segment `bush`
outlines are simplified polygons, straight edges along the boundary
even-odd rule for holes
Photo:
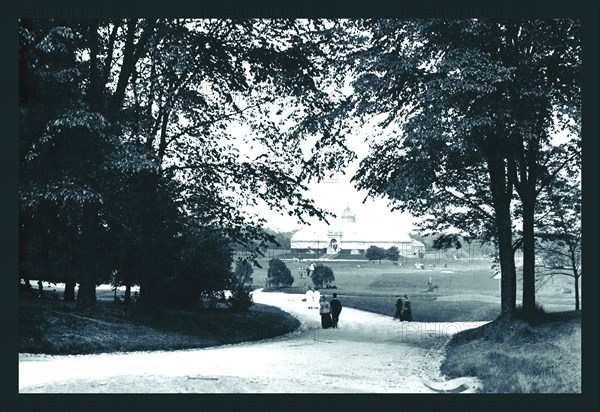
[[[269,261],[269,266],[267,276],[268,278],[267,283],[268,281],[267,287],[288,287],[292,285],[294,281],[294,279],[291,274],[291,272],[284,262],[276,258],[274,258]]]
[[[253,305],[253,301],[250,287],[243,287],[232,291],[232,296],[229,300],[230,305],[232,311],[239,312],[246,311],[249,307]]]
[[[236,262],[235,277],[234,281],[241,286],[247,286],[252,285],[253,281],[252,275],[254,271],[252,264],[247,260],[239,258]]]
[[[331,283],[335,281],[335,278],[332,270],[330,267],[320,264],[318,264],[312,274],[311,277],[314,284],[316,288],[322,288],[325,284],[325,287],[330,287]]]
[[[366,254],[366,258],[370,261],[378,260],[381,264],[381,260],[386,258],[386,250],[377,246],[373,245],[367,249]]]

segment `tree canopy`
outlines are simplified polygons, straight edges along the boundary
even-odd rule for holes
[[[533,213],[539,192],[571,158],[578,156],[580,107],[580,29],[577,21],[567,19],[520,21],[504,21],[476,19],[402,21],[387,19],[349,21],[347,30],[363,47],[349,51],[341,50],[339,58],[353,74],[353,93],[345,103],[350,114],[360,116],[374,133],[371,149],[354,178],[358,188],[367,190],[370,196],[386,196],[395,208],[406,210],[424,219],[423,229],[440,231],[450,227],[460,228],[466,236],[492,239],[498,243],[502,270],[502,309],[505,314],[514,310],[516,298],[514,247],[515,223],[522,225],[524,257],[524,307],[532,309],[535,303],[531,280],[533,275]],[[556,143],[551,138],[559,132],[572,133],[570,143]]]
[[[306,216],[325,218],[329,215],[303,194],[308,177],[324,176],[331,167],[338,168],[344,163],[344,151],[320,150],[318,146],[341,122],[332,114],[332,96],[326,90],[323,63],[328,33],[321,22],[305,20],[146,19],[68,20],[20,20],[20,122],[19,157],[21,173],[20,196],[22,250],[32,243],[38,230],[41,242],[63,239],[81,244],[81,266],[60,270],[80,283],[78,301],[82,310],[95,302],[95,284],[116,269],[120,277],[141,284],[141,301],[160,305],[162,282],[178,271],[180,239],[196,230],[218,230],[226,242],[248,246],[255,257],[261,254],[261,248],[275,239],[263,229],[265,221],[249,208],[260,203],[303,221]],[[39,220],[53,216],[57,229],[35,227]],[[299,143],[309,135],[317,138],[309,153]],[[32,268],[30,252],[21,266],[24,271]],[[34,272],[39,278],[50,279],[50,271]],[[33,272],[21,274],[27,279]]]

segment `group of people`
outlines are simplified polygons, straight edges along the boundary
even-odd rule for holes
[[[340,301],[337,297],[337,293],[333,293],[331,301],[329,301],[325,295],[321,295],[320,291],[316,287],[314,290],[309,286],[306,292],[306,301],[308,309],[318,308],[321,319],[321,325],[323,329],[338,327],[339,316],[342,310],[342,305]],[[408,295],[400,296],[396,297],[394,320],[407,321],[412,321],[412,310],[410,301]]]
[[[327,300],[326,296],[321,294],[318,289],[309,287],[306,293],[307,308],[318,308],[321,319],[321,325],[323,329],[332,328],[338,328],[339,316],[342,310],[342,305],[340,301],[337,297],[337,293],[333,293],[331,301]]]
[[[401,321],[412,321],[412,313],[411,304],[408,296],[404,294],[404,301],[401,296],[397,296],[395,307],[396,307],[394,316],[394,320],[397,319]]]
[[[304,268],[303,267],[299,268],[299,271],[300,279],[302,279],[306,276],[307,279],[310,278],[315,269],[315,264],[313,263],[312,263]]]

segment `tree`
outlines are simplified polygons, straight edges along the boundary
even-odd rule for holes
[[[374,245],[372,245],[367,249],[366,254],[366,256],[369,261],[378,260],[381,265],[381,260],[386,258],[386,253],[385,249],[379,247]]]
[[[268,286],[275,287],[287,287],[293,285],[294,279],[289,268],[288,269],[286,265],[282,260],[275,258],[269,259],[269,266],[267,274],[268,282]]]
[[[391,246],[386,252],[386,258],[390,260],[395,263],[396,262],[400,259],[400,254],[398,248],[395,246]]]
[[[581,263],[581,189],[578,181],[569,176],[564,176],[556,180],[553,185],[548,187],[543,200],[548,203],[547,212],[539,220],[537,237],[539,242],[538,249],[541,253],[536,273],[537,279],[544,283],[554,276],[558,275],[572,277],[574,282],[575,300],[575,309],[580,310],[579,287],[580,277],[582,276]],[[578,176],[572,170],[570,176]]]
[[[506,25],[512,33],[513,46],[508,61],[514,68],[514,80],[511,86],[511,96],[513,107],[509,141],[513,154],[512,172],[516,190],[521,201],[523,225],[523,307],[525,312],[531,313],[535,312],[535,213],[540,192],[554,181],[558,173],[580,155],[579,124],[581,105],[581,88],[579,75],[581,64],[580,26],[578,22],[566,19],[558,20],[532,21],[520,24]],[[552,133],[570,132],[576,137],[567,142],[559,145],[552,143]],[[556,118],[560,119],[557,125]]]
[[[455,234],[441,234],[433,241],[432,248],[436,250],[445,250],[449,248],[461,249],[462,245],[460,241],[459,236]]]
[[[361,162],[361,166],[354,178],[358,188],[368,190],[369,195],[388,197],[394,207],[427,218],[422,229],[439,230],[454,226],[471,238],[494,239],[498,246],[501,270],[502,314],[512,314],[516,305],[516,277],[514,259],[514,217],[519,208],[515,204],[515,185],[524,205],[523,216],[528,215],[533,198],[524,192],[523,181],[531,190],[532,178],[539,191],[540,175],[545,182],[552,180],[553,172],[541,170],[550,151],[557,153],[547,143],[549,122],[556,112],[578,121],[578,24],[570,20],[523,22],[476,20],[421,20],[417,21],[370,20],[353,23],[360,28],[368,30],[369,36],[362,36],[364,47],[340,57],[354,73],[354,92],[346,103],[350,112],[368,120],[378,115],[376,132],[387,136],[371,146],[371,154]],[[532,299],[528,274],[524,279],[524,300],[530,308]],[[525,235],[525,253],[531,257],[529,237]],[[528,232],[534,223],[527,217],[522,220]],[[555,46],[561,50],[554,55],[547,51]],[[349,34],[358,33],[356,27],[350,27]],[[520,144],[525,135],[528,141],[525,145]]]
[[[335,277],[333,272],[331,268],[322,264],[317,264],[312,274],[311,273],[311,278],[314,284],[317,288],[321,288],[325,286],[329,286],[335,281]]]
[[[229,240],[218,230],[208,227],[188,227],[180,238],[174,239],[177,245],[167,248],[175,251],[178,263],[175,265],[168,265],[160,272],[173,275],[167,277],[161,282],[165,304],[172,307],[192,307],[197,304],[203,292],[212,292],[230,288],[235,281],[231,272],[233,260],[233,255]],[[177,266],[177,272],[173,273],[170,266]]]
[[[164,284],[177,273],[175,247],[180,229],[189,219],[220,230],[229,241],[250,247],[254,260],[274,237],[263,230],[264,221],[247,208],[262,203],[282,213],[286,212],[303,222],[306,214],[324,219],[329,215],[302,194],[306,180],[313,176],[323,176],[330,167],[340,167],[351,157],[318,146],[335,128],[336,120],[330,116],[332,101],[324,89],[323,64],[326,32],[321,23],[305,20],[123,20],[54,21],[20,20],[20,137],[19,156],[21,173],[21,240],[33,236],[35,222],[43,218],[46,209],[61,214],[61,231],[67,224],[81,248],[81,266],[76,270],[79,283],[78,307],[83,310],[94,305],[96,283],[116,270],[126,284],[140,283],[140,304],[149,308],[160,305]],[[309,135],[318,137],[312,153],[304,154],[301,140]],[[123,246],[110,264],[101,249],[117,244]],[[242,146],[254,149],[242,151]]]
[[[241,286],[248,286],[252,284],[253,280],[252,275],[254,271],[252,264],[247,260],[239,258],[236,262],[235,273],[235,283]]]

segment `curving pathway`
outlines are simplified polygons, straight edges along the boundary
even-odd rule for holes
[[[307,309],[302,295],[278,293],[264,293],[260,290],[254,292],[254,302],[277,306],[301,320],[301,327],[295,332],[273,339],[201,349],[191,350],[60,356],[19,354],[19,392],[74,393],[359,393],[423,393],[452,391],[452,384],[440,386],[434,383],[445,380],[439,374],[439,365],[443,356],[443,346],[449,336],[461,330],[478,326],[487,322],[427,323],[394,321],[389,317],[345,307],[340,315],[339,330],[322,330],[317,309]],[[477,382],[463,380],[461,391],[472,392]]]

